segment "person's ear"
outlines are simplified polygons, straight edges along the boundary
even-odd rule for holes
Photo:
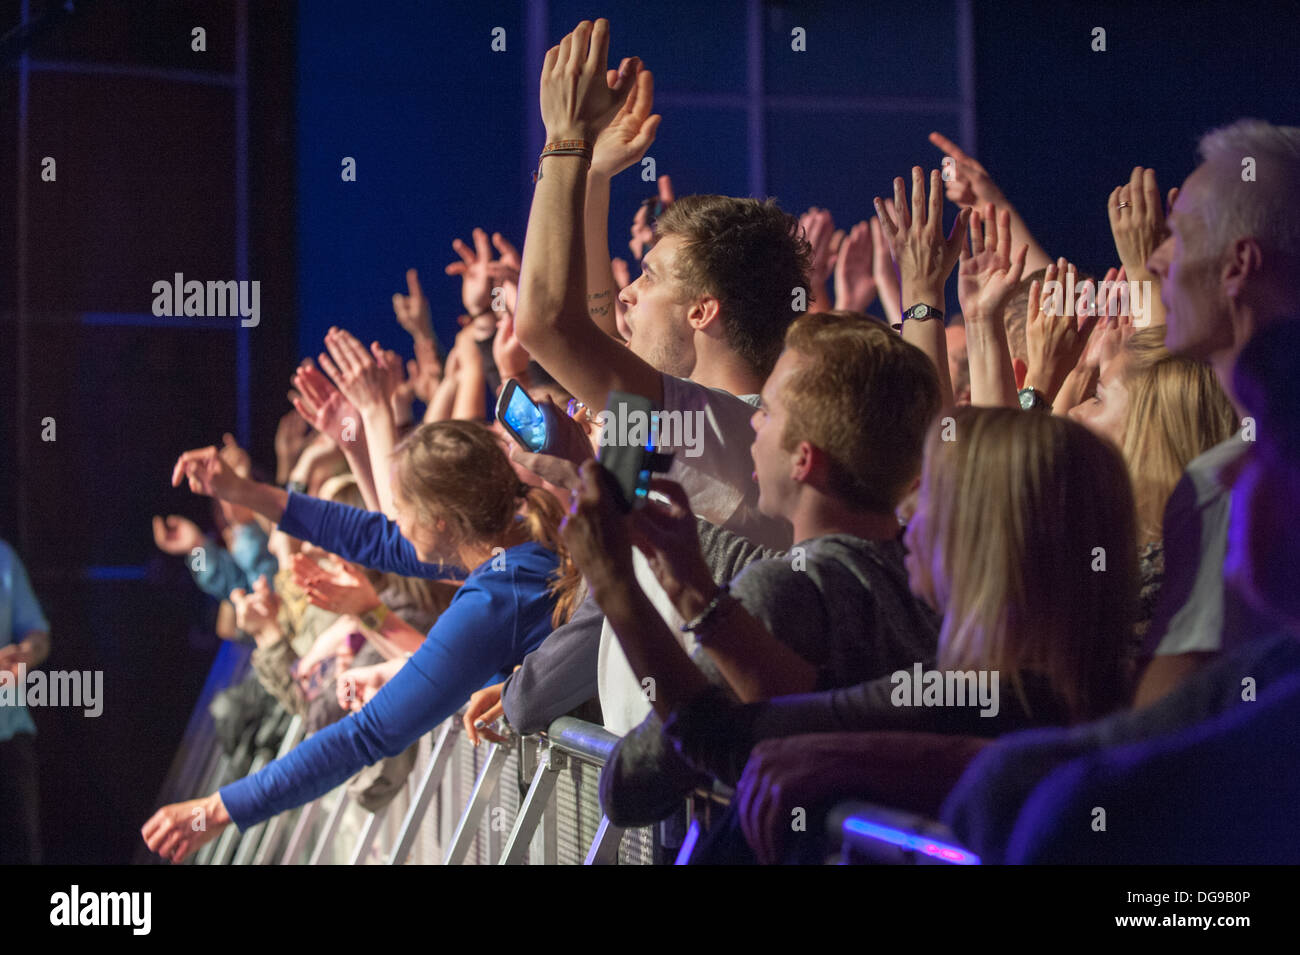
[[[1017,390],[1024,388],[1024,383],[1027,373],[1027,365],[1025,361],[1019,358],[1013,358],[1013,369]]]
[[[798,443],[791,453],[791,478],[798,483],[807,483],[811,480],[819,480],[824,479],[828,462],[825,452],[805,440]]]
[[[1237,239],[1229,251],[1222,270],[1221,279],[1226,295],[1231,299],[1237,298],[1246,282],[1253,277],[1258,276],[1262,268],[1263,255],[1257,240],[1250,236]]]
[[[687,315],[688,321],[694,331],[706,331],[716,322],[720,322],[720,302],[715,298],[706,296],[699,299],[690,308]]]

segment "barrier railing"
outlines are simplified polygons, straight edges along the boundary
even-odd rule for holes
[[[569,717],[558,719],[541,735],[522,737],[506,732],[504,742],[473,746],[465,736],[459,714],[434,729],[408,778],[403,808],[394,811],[392,804],[370,813],[357,804],[344,785],[301,808],[264,821],[242,833],[232,827],[198,853],[198,864],[326,864],[331,862],[401,864],[420,862],[446,864],[646,864],[654,861],[653,829],[622,830],[600,813],[596,785],[600,770],[618,739],[599,726]],[[208,792],[289,752],[303,737],[303,720],[297,716],[288,722],[277,751],[257,747],[251,734],[231,756],[219,754],[201,777],[200,791]],[[360,831],[350,845],[341,841],[349,816]],[[401,820],[388,840],[383,835],[390,815]],[[434,849],[415,856],[423,837]]]

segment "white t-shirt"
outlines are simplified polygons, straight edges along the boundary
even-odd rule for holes
[[[665,374],[663,412],[682,412],[691,416],[690,430],[674,428],[693,440],[689,449],[684,441],[663,443],[661,450],[675,454],[667,477],[682,486],[696,515],[765,546],[784,549],[791,545],[789,525],[761,515],[757,509],[758,488],[753,479],[753,464],[749,449],[754,436],[750,421],[759,398],[755,395],[740,397]],[[623,736],[651,712],[651,687],[643,688],[633,672],[607,619],[603,624],[598,659],[599,694],[606,730]],[[679,630],[683,622],[641,553],[634,549],[633,559],[636,579],[688,654],[695,649],[694,639]],[[665,428],[664,434],[671,440],[677,435]]]
[[[1159,656],[1235,649],[1244,639],[1269,633],[1277,627],[1225,582],[1223,574],[1232,499],[1231,488],[1222,476],[1250,447],[1240,431],[1191,461],[1166,506],[1163,520],[1165,569],[1146,645],[1147,652]]]

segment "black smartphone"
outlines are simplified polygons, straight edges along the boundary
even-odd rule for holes
[[[667,473],[672,461],[672,454],[660,453],[654,443],[658,428],[651,424],[657,416],[649,399],[643,396],[611,391],[607,411],[606,435],[602,436],[598,460],[613,477],[618,489],[620,509],[625,512],[643,506],[649,494],[649,484],[653,473]],[[640,430],[649,435],[643,444],[626,444],[619,441],[617,436],[636,432]]]
[[[520,446],[534,453],[542,452],[546,446],[548,436],[545,416],[542,409],[515,379],[508,379],[501,390],[496,407],[496,418]]]

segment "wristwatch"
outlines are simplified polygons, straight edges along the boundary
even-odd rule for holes
[[[911,320],[925,320],[936,319],[942,322],[944,316],[942,311],[924,304],[919,304],[909,307],[904,313],[904,321]]]
[[[1022,410],[1046,410],[1051,408],[1043,395],[1034,388],[1023,388],[1018,391],[1019,404]]]

